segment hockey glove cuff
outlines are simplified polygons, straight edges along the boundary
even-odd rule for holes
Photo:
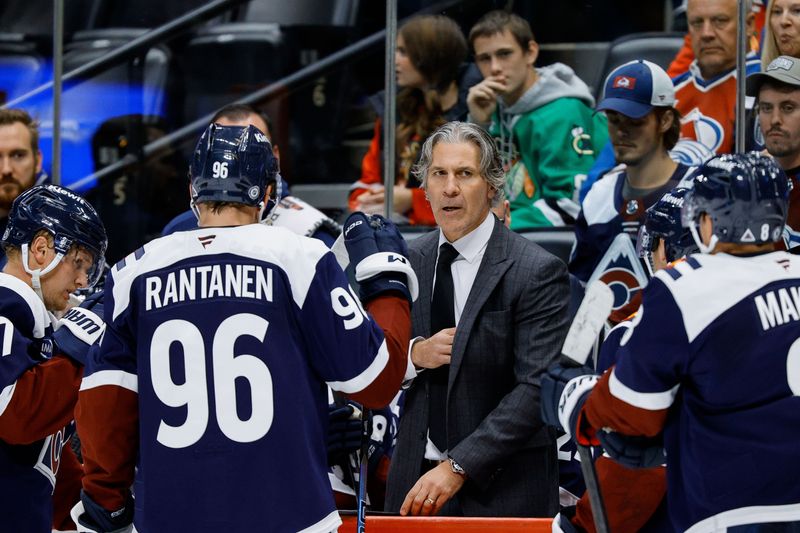
[[[340,405],[331,404],[329,407],[329,421],[327,441],[327,452],[329,465],[336,464],[344,456],[360,449],[362,436],[362,423],[360,418],[354,414],[355,410],[352,404]]]
[[[133,500],[129,497],[124,507],[110,513],[90,498],[85,492],[81,490],[81,500],[72,509],[70,515],[77,526],[79,533],[129,533],[133,530],[132,526],[133,518]]]
[[[592,375],[593,371],[588,367],[584,366],[580,367],[566,366],[560,363],[556,363],[551,365],[543,375],[541,379],[541,402],[542,418],[545,423],[562,430],[566,430],[559,419],[559,405],[564,391],[568,383],[575,378]]]
[[[589,446],[598,444],[592,433],[591,428],[585,428],[585,423],[580,415],[584,404],[589,394],[599,379],[596,374],[586,374],[574,378],[567,383],[561,395],[558,407],[558,419],[567,434],[574,437],[578,444]]]
[[[78,306],[67,311],[60,321],[60,326],[53,334],[53,339],[58,352],[68,356],[82,365],[86,364],[87,354],[90,348],[102,335],[105,328],[105,324],[102,318],[103,314],[103,292],[98,292],[88,297]]]

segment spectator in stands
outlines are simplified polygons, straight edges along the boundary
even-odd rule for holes
[[[689,33],[694,58],[688,70],[673,79],[676,93],[676,108],[682,115],[681,143],[690,140],[700,142],[706,148],[689,145],[683,154],[672,154],[679,160],[696,164],[705,162],[707,149],[714,153],[728,153],[734,149],[736,82],[737,29],[738,25],[737,0],[687,0]],[[599,177],[614,166],[611,147],[607,144],[602,150],[582,187],[581,202]],[[747,74],[759,71],[759,59],[752,49],[746,63]],[[747,19],[747,35],[754,35],[752,30],[754,15],[751,11]],[[758,148],[760,143],[749,136],[745,143],[750,148]],[[748,136],[755,134],[755,128],[746,128]]]
[[[0,237],[4,233],[8,216],[13,202],[21,193],[37,184],[41,184],[48,178],[42,169],[42,156],[39,146],[39,136],[38,125],[28,113],[21,109],[0,109]],[[6,263],[5,254],[0,247],[0,268]]]
[[[431,208],[419,183],[409,170],[417,161],[420,148],[425,139],[435,128],[451,120],[465,120],[467,115],[466,94],[471,85],[481,80],[474,68],[464,65],[468,51],[465,37],[455,21],[443,15],[421,15],[413,17],[399,28],[395,55],[397,84],[401,88],[397,100],[396,156],[395,186],[393,192],[393,208],[398,220],[413,224],[436,225]],[[350,210],[376,214],[384,213],[384,194],[382,168],[382,122],[380,118],[376,122],[372,141],[362,163],[362,178],[355,183],[349,197]],[[383,111],[384,94],[380,93],[372,99],[379,116]]]
[[[604,145],[607,138],[605,117],[592,114],[593,99],[588,88],[568,66],[558,63],[536,69],[534,65],[538,55],[538,47],[528,22],[514,14],[499,10],[486,14],[471,28],[469,40],[475,54],[475,60],[485,80],[470,89],[467,101],[471,121],[487,128],[498,143],[506,173],[506,189],[513,215],[512,230],[573,224],[579,210],[575,189],[595,160],[595,151]]]
[[[768,65],[764,72],[751,75],[747,80],[747,95],[757,98],[756,105],[760,127],[764,133],[766,148],[790,179],[793,186],[790,196],[789,211],[784,237],[786,247],[790,249],[800,246],[800,59],[788,56],[779,56]]]
[[[688,71],[690,65],[695,58],[692,48],[692,42],[690,34],[687,33],[682,47],[678,52],[668,67],[667,72],[670,77],[674,78]],[[766,29],[765,23],[767,10],[765,6],[765,0],[752,0],[752,5],[751,9],[754,17],[754,33],[750,39],[750,48],[754,51],[760,51],[760,46],[758,36],[762,35],[762,31]],[[683,0],[673,13],[674,17],[682,14],[686,12],[686,0]]]
[[[782,55],[796,57],[800,57],[800,4],[795,0],[771,0],[768,6],[768,22],[765,26],[763,45],[761,56],[762,71],[766,69],[778,55]]]
[[[669,151],[677,142],[680,131],[680,114],[675,107],[675,91],[670,79],[662,68],[648,61],[638,60],[624,64],[613,71],[606,80],[604,97],[597,107],[597,111],[604,111],[608,118],[608,130],[616,161],[625,166],[613,169],[600,179],[587,195],[576,225],[576,241],[569,264],[569,271],[585,283],[595,275],[604,280],[605,270],[613,270],[618,275],[621,267],[618,261],[611,263],[602,260],[607,253],[618,255],[620,250],[608,251],[616,237],[622,233],[629,234],[631,252],[646,210],[690,173],[691,168],[676,162],[670,157]],[[616,321],[626,318],[638,305],[635,270],[625,280],[631,300],[626,302],[619,302],[612,318]]]
[[[737,29],[737,0],[687,0],[687,17],[693,52],[695,57],[688,71],[674,79],[677,107],[683,117],[680,137],[696,139],[716,153],[731,153],[734,148],[736,85]],[[747,55],[747,74],[760,70],[757,55],[752,51]],[[753,28],[754,15],[751,11],[747,18],[746,32],[748,36],[754,35]],[[750,0],[745,0],[750,7]]]
[[[310,205],[296,197],[288,195],[288,190],[279,191],[280,202],[273,212],[268,223],[279,226],[283,226],[299,234],[317,238],[331,246],[339,233],[339,227],[337,223]],[[230,104],[219,110],[212,119],[213,122],[223,126],[242,126],[253,125],[264,133],[269,141],[272,137],[269,118],[266,113],[260,112],[251,106],[244,104]],[[197,228],[197,218],[191,209],[174,218],[163,229],[162,235],[167,235],[176,231],[183,231]],[[278,161],[280,158],[278,145],[272,145],[273,154]]]

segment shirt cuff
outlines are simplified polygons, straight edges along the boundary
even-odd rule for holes
[[[407,360],[407,366],[403,381],[402,388],[405,389],[409,387],[413,381],[423,369],[416,369],[412,361],[411,354],[414,344],[419,341],[425,338],[420,336],[412,339],[409,343],[408,355]]]

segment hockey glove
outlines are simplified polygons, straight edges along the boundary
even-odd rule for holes
[[[561,424],[559,417],[559,405],[563,391],[568,383],[574,378],[593,374],[593,372],[588,366],[574,367],[566,366],[560,363],[553,363],[546,371],[543,375],[541,381],[541,393],[542,415],[543,421],[547,424],[568,432]]]
[[[355,276],[359,284],[359,297],[365,302],[387,291],[399,291],[411,302],[416,300],[418,293],[418,285],[416,276],[407,259],[407,245],[394,224],[379,215],[368,216],[358,211],[350,215],[344,225],[344,241],[351,263],[355,265]]]
[[[354,415],[355,409],[352,404],[348,403],[344,405],[329,404],[329,421],[327,443],[328,465],[337,464],[345,456],[360,449],[362,437],[362,423],[360,418]]]
[[[612,431],[602,430],[597,432],[597,436],[606,453],[613,459],[624,466],[631,468],[651,468],[663,465],[666,461],[666,457],[662,437],[653,438],[629,436]]]
[[[84,366],[89,349],[101,336],[105,328],[105,324],[102,318],[103,314],[103,291],[88,296],[80,305],[69,310],[60,320],[60,326],[53,334],[53,339],[58,352],[68,356]]]
[[[113,512],[109,512],[91,499],[85,492],[81,490],[81,499],[72,509],[70,514],[77,527],[78,533],[128,533],[132,531],[133,514],[134,510],[133,500],[129,497],[124,507]]]

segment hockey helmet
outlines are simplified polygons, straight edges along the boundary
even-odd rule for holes
[[[212,123],[205,131],[196,146],[190,168],[192,205],[203,202],[230,202],[265,208],[264,200],[266,192],[270,190],[270,203],[274,204],[281,186],[277,160],[273,155],[271,145],[265,134],[253,126],[222,126]]]
[[[784,172],[771,157],[755,152],[741,154],[727,154],[714,157],[698,168],[694,176],[692,189],[686,195],[682,212],[682,222],[691,232],[700,250],[706,253],[711,252],[718,242],[745,244],[761,244],[778,241],[781,236],[788,212],[788,203],[791,184]],[[708,214],[713,223],[713,235],[708,246],[702,243],[698,230],[699,217],[704,213]]]
[[[97,213],[90,203],[68,189],[51,184],[32,187],[19,195],[14,201],[2,239],[2,244],[21,248],[23,255],[23,267],[34,276],[34,283],[38,285],[38,277],[45,274],[57,266],[58,262],[68,253],[74,244],[88,251],[93,257],[93,264],[88,275],[88,283],[91,288],[98,280],[103,272],[108,241],[104,226]],[[28,246],[40,230],[44,230],[52,235],[56,257],[50,265],[38,271],[30,271],[27,260]]]
[[[646,210],[645,221],[640,229],[637,244],[637,251],[642,258],[647,258],[656,248],[658,243],[657,237],[664,241],[667,261],[671,262],[698,250],[690,231],[682,226],[681,213],[685,198],[689,189],[684,187],[678,187],[664,194],[659,200]]]

